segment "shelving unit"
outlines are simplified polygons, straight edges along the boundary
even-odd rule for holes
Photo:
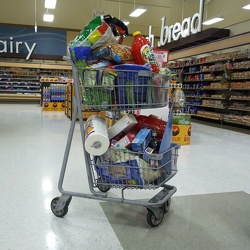
[[[183,86],[183,90],[186,96],[187,104],[186,112],[191,114],[194,117],[210,119],[237,125],[250,126],[250,55],[247,49],[242,52],[236,51],[238,52],[223,53],[207,57],[202,57],[198,59],[194,59],[175,62],[169,64],[168,67],[175,72],[182,72],[182,75],[176,75],[174,79],[179,79]]]
[[[57,77],[62,74],[65,76],[72,77],[72,69],[67,65],[63,65],[39,63],[1,62],[0,63],[0,100],[5,101],[36,101],[41,102],[42,94],[41,82],[40,81],[41,77]]]

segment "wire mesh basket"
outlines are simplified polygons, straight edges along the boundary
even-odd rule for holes
[[[82,68],[78,68],[78,72],[80,80],[80,84],[82,91],[82,103],[87,106],[89,110],[114,110],[137,109],[163,107],[168,104],[168,97],[169,81],[162,75],[158,74],[154,74],[150,71],[146,70],[125,70],[103,69]]]
[[[97,187],[114,188],[130,188],[153,189],[157,188],[174,176],[177,172],[178,145],[174,144],[167,150],[160,154],[153,154],[139,153],[126,150],[119,150],[111,147],[104,155],[93,157],[92,164],[94,182]]]

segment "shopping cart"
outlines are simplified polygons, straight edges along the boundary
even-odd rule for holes
[[[75,105],[70,128],[58,184],[58,188],[62,195],[51,200],[51,209],[55,216],[62,217],[67,214],[69,205],[73,196],[77,197],[142,206],[148,210],[147,217],[147,223],[153,227],[157,226],[162,222],[164,215],[169,209],[171,201],[171,196],[177,191],[176,187],[166,184],[177,172],[177,162],[179,145],[170,143],[167,148],[163,152],[156,154],[133,152],[127,149],[110,147],[105,154],[97,156],[90,155],[86,150],[85,145],[84,123],[83,119],[79,119],[82,143],[89,188],[90,193],[82,193],[64,190],[63,185],[68,159],[76,122],[78,117],[82,117],[82,109],[88,107],[89,111],[103,110],[112,111],[113,117],[117,117],[124,110],[146,109],[166,106],[168,95],[168,82],[157,76],[153,76],[151,71],[142,69],[137,71],[133,70],[115,69],[89,69],[76,67],[73,61],[68,57],[63,58],[71,63],[76,93],[76,97],[74,99]],[[125,198],[125,191],[129,189],[136,190],[158,189],[162,189],[153,196],[148,202],[140,199],[129,199]],[[121,193],[120,197],[113,197],[107,192],[111,189],[119,189]],[[172,126],[170,121],[167,126]]]

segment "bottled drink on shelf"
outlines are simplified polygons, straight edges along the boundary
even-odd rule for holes
[[[137,31],[133,33],[134,40],[131,47],[131,51],[133,55],[135,63],[138,64],[143,65],[146,63],[148,63],[151,68],[153,72],[158,73],[160,70],[153,51],[150,41],[141,35],[140,31]]]

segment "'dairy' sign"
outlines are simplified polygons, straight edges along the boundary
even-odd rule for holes
[[[0,24],[0,58],[2,53],[17,54],[21,54],[25,55],[25,59],[27,60],[31,58],[33,54],[42,55],[47,55],[62,56],[66,54],[67,43],[66,40],[66,31],[62,30],[59,30],[39,28],[37,33],[35,33],[34,28],[15,26],[6,26],[8,25],[2,26]]]

